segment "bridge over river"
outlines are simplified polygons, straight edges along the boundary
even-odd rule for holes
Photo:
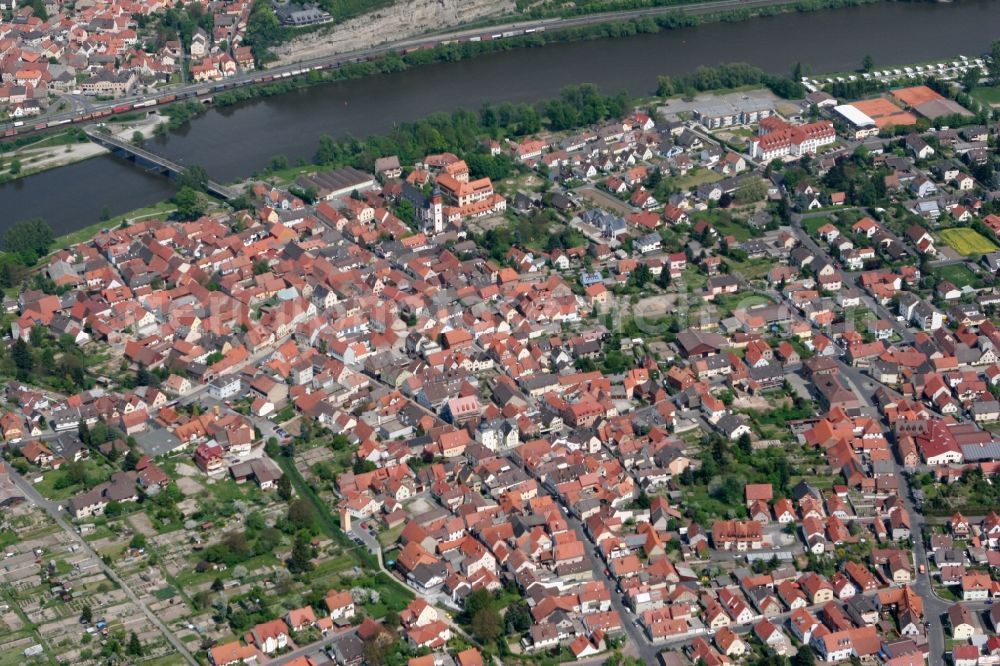
[[[90,140],[135,163],[147,169],[156,171],[171,178],[176,177],[184,171],[184,167],[164,157],[151,152],[141,147],[125,141],[110,133],[105,132],[101,127],[91,125],[85,127],[84,131]],[[227,201],[238,197],[240,193],[234,188],[209,180],[206,186],[207,193]]]

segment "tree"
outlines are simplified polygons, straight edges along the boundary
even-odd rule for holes
[[[315,551],[307,539],[301,535],[296,537],[288,564],[288,568],[291,573],[296,574],[305,573],[313,569],[312,559],[315,555]]]
[[[112,500],[108,502],[105,508],[105,515],[109,517],[113,517],[120,516],[123,510],[122,503],[116,500]]]
[[[640,263],[633,271],[630,276],[630,281],[638,288],[643,288],[647,283],[651,281],[653,277],[650,267],[644,263]]]
[[[316,153],[314,155],[313,161],[317,164],[323,165],[328,164],[333,164],[341,160],[342,154],[341,148],[331,136],[325,134],[320,136]]]
[[[363,663],[369,666],[383,666],[387,664],[390,651],[392,647],[392,642],[386,640],[379,635],[365,641],[363,649]]]
[[[965,72],[962,77],[962,83],[966,92],[972,92],[976,86],[978,86],[980,78],[980,70],[976,67],[972,67]]]
[[[155,386],[159,384],[157,376],[149,372],[145,365],[140,364],[136,372],[135,383],[136,386]]]
[[[791,662],[792,666],[815,666],[815,657],[812,649],[807,646],[801,646],[794,657],[792,657]]]
[[[739,436],[737,444],[742,452],[748,455],[752,452],[752,444],[751,439],[749,434],[744,433]]]
[[[409,225],[413,224],[415,220],[415,209],[411,201],[402,198],[396,206],[396,216],[405,223]]]
[[[303,499],[297,499],[290,503],[288,510],[287,517],[290,523],[298,530],[307,530],[311,532],[314,528],[315,524],[315,513],[313,508],[309,502]]]
[[[134,450],[130,449],[123,460],[122,467],[124,471],[130,471],[135,470],[140,458],[139,454]]]
[[[74,461],[66,465],[66,478],[70,485],[80,485],[86,483],[86,468],[82,461]]]
[[[280,171],[288,168],[289,164],[287,156],[280,154],[272,157],[269,163],[269,169],[272,171]]]
[[[147,542],[146,537],[140,533],[136,533],[133,537],[130,542],[130,547],[134,549],[142,549],[146,548]]]
[[[509,626],[515,631],[521,632],[526,631],[530,628],[533,622],[531,615],[526,602],[520,600],[511,604],[508,608],[506,615],[506,619]]]
[[[93,616],[91,607],[86,604],[81,608],[80,622],[88,624],[92,622]]]
[[[225,585],[221,578],[217,577],[212,581],[211,590],[215,592],[220,592],[224,589]]]
[[[1000,40],[992,41],[990,57],[988,61],[988,71],[994,85],[1000,84]]]
[[[374,463],[366,459],[356,458],[352,467],[352,471],[356,474],[362,474],[374,471],[376,467]]]
[[[48,14],[45,5],[44,0],[32,0],[28,3],[32,9],[32,14],[43,22],[48,20]]]
[[[744,184],[736,191],[735,199],[738,204],[744,205],[763,200],[767,194],[767,184],[763,179],[757,178],[748,178]]]
[[[182,173],[177,176],[177,183],[181,189],[187,187],[199,191],[206,191],[209,179],[207,171],[204,167],[197,165],[193,165],[186,168]]]
[[[501,628],[501,619],[497,610],[491,606],[482,608],[476,612],[472,619],[471,627],[473,635],[481,642],[485,644],[494,642],[500,636]]]
[[[250,45],[257,64],[261,64],[270,57],[269,48],[281,41],[283,32],[279,21],[274,11],[267,0],[255,0],[248,19],[245,41]]]
[[[16,158],[13,158],[10,163],[9,168],[9,173],[12,175],[16,175],[20,174],[22,167],[20,159]]]
[[[177,217],[183,220],[194,220],[200,217],[204,212],[204,205],[198,192],[194,189],[185,185],[173,196],[173,202],[177,209]]]
[[[288,475],[282,475],[277,482],[277,491],[280,498],[285,501],[289,501],[293,496],[291,483],[287,476]]]
[[[657,90],[656,94],[661,97],[671,97],[677,93],[677,89],[672,78],[664,75],[657,78]]]
[[[143,653],[143,648],[136,633],[132,631],[130,637],[126,651],[129,655],[136,656],[141,656]]]
[[[41,218],[33,218],[16,223],[7,230],[3,237],[3,249],[16,254],[21,262],[28,266],[33,265],[38,258],[46,254],[54,239],[51,227]]]
[[[31,351],[23,339],[19,337],[12,346],[12,358],[16,367],[18,377],[24,380],[30,376],[34,363]]]
[[[88,447],[92,445],[92,439],[89,427],[85,421],[81,420],[78,426],[78,435],[81,441]]]
[[[861,69],[865,72],[870,72],[874,69],[875,63],[873,57],[870,55],[865,55],[862,60]]]
[[[132,133],[131,143],[136,146],[142,146],[145,141],[145,138],[142,132],[137,130]]]

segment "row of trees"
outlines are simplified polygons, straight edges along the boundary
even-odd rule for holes
[[[622,118],[631,108],[631,99],[625,91],[611,97],[603,95],[595,85],[590,84],[568,86],[562,89],[559,97],[544,104],[544,114],[548,120],[548,126],[553,130],[560,131],[593,124],[611,118]]]

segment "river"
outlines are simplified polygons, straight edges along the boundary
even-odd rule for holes
[[[865,55],[873,56],[877,68],[982,53],[1000,36],[1000,2],[989,0],[959,0],[953,3],[899,2],[760,18],[738,23],[719,23],[621,39],[582,41],[491,54],[460,62],[429,65],[400,73],[321,85],[284,95],[208,112],[184,129],[150,144],[152,149],[180,163],[204,166],[215,180],[229,183],[266,166],[272,156],[282,153],[293,163],[311,158],[320,134],[364,136],[382,132],[398,123],[461,107],[477,108],[485,102],[537,100],[552,97],[566,84],[590,82],[611,93],[624,89],[637,96],[651,93],[658,75],[687,73],[699,66],[745,61],[773,73],[788,73],[796,61],[802,62],[808,74],[856,69]],[[17,220],[38,216],[46,219],[59,235],[97,222],[106,207],[116,214],[165,199],[171,191],[169,183],[109,155],[0,185],[0,232]]]

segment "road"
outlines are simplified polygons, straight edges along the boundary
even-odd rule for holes
[[[168,95],[196,94],[200,96],[210,96],[215,85],[225,83],[229,89],[262,83],[264,76],[270,78],[279,77],[297,70],[336,67],[411,47],[446,41],[455,41],[483,35],[514,30],[565,29],[672,13],[699,14],[734,8],[750,8],[787,4],[790,0],[713,0],[692,5],[638,9],[567,18],[557,18],[510,22],[477,28],[462,28],[398,40],[390,41],[363,49],[298,61],[291,64],[266,70],[243,72],[220,82],[182,84],[102,102],[80,102],[89,112],[106,111],[123,104],[149,101]],[[84,111],[77,109],[25,121],[20,134],[29,133],[34,121],[55,122],[79,118]],[[4,130],[15,127],[12,122],[2,124]]]
[[[915,509],[912,502],[912,493],[907,476],[903,472],[901,465],[895,457],[891,457],[890,462],[899,484],[898,495],[910,517],[914,561],[916,565],[915,580],[911,587],[922,598],[924,605],[925,619],[930,625],[926,628],[930,654],[930,663],[943,663],[946,646],[941,617],[953,603],[939,597],[934,590],[930,577],[931,569],[923,537],[926,522],[923,514]],[[875,417],[879,415],[872,402],[872,395],[883,385],[864,375],[857,369],[838,359],[841,365],[841,370]],[[919,573],[922,565],[925,573]]]
[[[612,608],[618,613],[630,641],[631,646],[645,664],[657,664],[660,649],[650,643],[642,631],[633,621],[637,616],[628,608],[624,604],[614,579],[604,573],[607,565],[596,555],[596,546],[586,533],[578,519],[566,511],[567,522],[572,527],[581,543],[585,544],[585,552],[588,562],[595,574],[595,579],[598,575],[604,579],[609,588]]]
[[[47,512],[61,529],[67,534],[81,547],[84,552],[96,560],[107,577],[116,583],[125,593],[129,599],[164,636],[177,653],[191,666],[198,666],[198,662],[185,646],[176,636],[146,605],[129,586],[101,557],[83,537],[79,535],[65,519],[60,505],[41,496],[32,485],[15,471],[8,468],[10,477],[27,499]]]

